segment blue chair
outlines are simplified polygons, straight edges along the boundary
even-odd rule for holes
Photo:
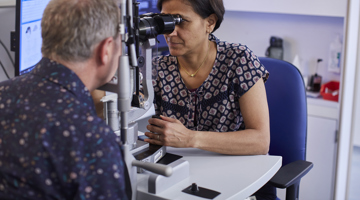
[[[295,66],[285,61],[266,57],[259,57],[260,61],[270,73],[269,78],[265,84],[269,108],[270,120],[270,138],[271,136],[269,155],[279,155],[283,157],[282,167],[268,183],[278,188],[286,188],[286,200],[294,200],[299,198],[299,186],[301,178],[308,173],[313,166],[313,163],[306,161],[307,116],[307,105],[305,85],[301,74]]]

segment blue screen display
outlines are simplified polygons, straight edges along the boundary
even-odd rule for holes
[[[42,57],[41,50],[42,41],[41,34],[41,21],[43,12],[46,6],[50,0],[21,0],[20,15],[20,23],[19,32],[20,36],[19,47],[19,75],[29,72],[34,66],[34,65],[40,61]]]
[[[146,13],[152,12],[153,13],[159,13],[159,10],[156,8],[157,0],[138,0],[139,6],[139,13],[140,15]]]

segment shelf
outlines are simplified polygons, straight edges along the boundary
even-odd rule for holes
[[[318,16],[341,17],[345,17],[347,10],[347,1],[339,0],[291,0],[293,1],[285,0],[250,0],[252,1],[244,0],[224,0],[224,4],[226,11],[239,11],[254,12],[273,13],[288,14],[311,15]]]

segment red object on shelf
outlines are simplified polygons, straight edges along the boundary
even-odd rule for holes
[[[320,91],[320,95],[324,98],[322,99],[328,100],[335,101],[337,102],[339,98],[339,82],[337,81],[331,81],[322,85]]]

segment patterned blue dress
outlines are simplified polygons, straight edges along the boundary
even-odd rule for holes
[[[245,45],[220,41],[215,36],[211,34],[208,39],[217,43],[217,56],[213,67],[209,75],[200,87],[195,90],[188,90],[183,81],[180,74],[176,57],[171,55],[161,56],[157,59],[154,59],[153,64],[157,70],[157,78],[153,80],[155,95],[154,101],[156,114],[160,114],[180,120],[186,127],[192,130],[205,131],[228,132],[246,129],[238,101],[240,97],[244,94],[262,77],[265,82],[270,74],[260,62],[255,54]]]
[[[96,115],[94,103],[88,90],[75,73],[62,65],[44,57],[32,71],[28,74],[0,83],[0,199],[56,199],[60,200],[79,199],[126,199],[124,178],[124,165],[121,151],[117,137],[106,123]]]

